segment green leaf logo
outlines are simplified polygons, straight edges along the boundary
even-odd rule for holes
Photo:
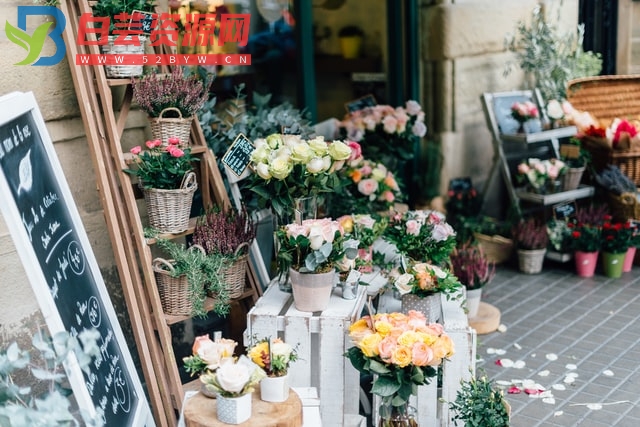
[[[54,23],[50,22],[46,22],[40,25],[34,32],[32,36],[30,36],[19,28],[13,26],[7,21],[5,21],[5,30],[7,37],[10,41],[28,51],[27,58],[13,65],[27,65],[32,63],[38,59],[42,51],[49,27]]]

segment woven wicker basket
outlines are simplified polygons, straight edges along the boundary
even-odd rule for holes
[[[513,240],[499,235],[495,235],[491,236],[479,233],[474,233],[474,237],[478,242],[486,256],[488,261],[499,264],[509,260],[513,252],[514,244]]]
[[[624,222],[630,219],[640,219],[640,203],[638,200],[638,195],[635,193],[627,192],[620,195],[609,193],[609,206],[614,220],[620,222]]]
[[[248,265],[248,253],[239,257],[229,266],[221,269],[222,280],[224,281],[230,298],[237,298],[241,297],[245,289],[246,277],[246,273]],[[245,242],[239,245],[235,250],[236,255],[249,245],[249,243]],[[215,295],[209,295],[213,297]]]
[[[147,212],[149,220],[149,226],[156,229],[162,233],[180,233],[184,231],[188,228],[193,196],[198,186],[195,173],[191,171],[184,176],[181,188],[172,190],[158,189],[143,189],[144,196],[147,207]]]
[[[569,191],[577,189],[580,183],[583,174],[585,169],[584,165],[583,167],[577,168],[568,168],[564,175],[562,177],[562,191]]]
[[[118,36],[108,36],[108,44],[100,46],[102,53],[107,54],[116,54],[120,55],[137,54],[143,54],[145,50],[146,37],[140,36],[139,39],[140,42],[138,46],[130,45],[114,44],[114,43]],[[105,71],[107,78],[127,78],[139,76],[143,74],[143,65],[105,65]],[[132,40],[132,36],[127,36],[125,40]]]
[[[640,119],[640,75],[619,75],[617,76],[599,76],[576,79],[569,82],[567,92],[567,99],[576,109],[588,112],[598,120],[603,127],[608,127],[615,118],[632,119]],[[616,165],[621,171],[638,185],[640,185],[640,151],[622,150],[614,150],[596,139],[583,139],[583,147],[592,153],[592,164],[596,171],[600,171],[608,165]]]
[[[520,271],[526,274],[537,274],[541,272],[543,267],[544,259],[546,253],[546,249],[540,249],[536,250],[518,250],[518,257],[519,267]]]
[[[166,144],[169,138],[175,137],[179,139],[181,145],[188,145],[190,140],[190,134],[192,122],[194,117],[183,118],[182,114],[178,108],[170,107],[162,110],[158,117],[154,118],[149,118],[152,135],[153,139],[158,139]],[[164,115],[171,111],[176,112],[179,117],[177,118],[165,118]]]

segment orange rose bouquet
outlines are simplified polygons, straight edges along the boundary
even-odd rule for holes
[[[439,323],[427,324],[423,313],[411,310],[408,314],[396,313],[379,313],[372,316],[365,316],[350,327],[349,335],[355,345],[345,353],[354,367],[360,372],[374,375],[372,392],[383,399],[379,414],[385,419],[393,413],[407,413],[409,397],[417,393],[417,387],[429,383],[431,379],[437,375],[436,367],[440,365],[444,359],[451,357],[454,353],[454,344]]]

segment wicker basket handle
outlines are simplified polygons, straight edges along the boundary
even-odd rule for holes
[[[631,206],[635,205],[637,200],[635,194],[630,192],[625,192],[627,193],[622,193],[620,197],[620,201],[623,205],[627,205]]]
[[[159,118],[163,118],[164,113],[169,111],[173,111],[178,113],[179,119],[183,119],[182,113],[181,112],[178,108],[174,107],[167,107],[161,111],[158,117]]]
[[[167,271],[173,274],[175,270],[173,265],[170,261],[159,257],[154,259],[152,263],[153,265],[153,269],[156,271]]]
[[[189,250],[197,249],[198,250],[204,255],[206,255],[206,251],[205,250],[201,245],[197,244],[192,244],[189,248]]]
[[[189,190],[197,188],[197,183],[196,176],[195,172],[191,171],[186,173],[183,177],[180,187],[180,189],[187,190]]]
[[[234,256],[238,256],[242,249],[249,246],[249,242],[244,242],[240,244],[239,244],[234,252]]]

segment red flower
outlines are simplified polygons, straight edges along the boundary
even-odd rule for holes
[[[577,239],[580,238],[581,234],[579,231],[573,231],[572,233],[572,237]]]
[[[586,130],[585,134],[589,136],[595,137],[599,137],[603,138],[606,137],[606,131],[605,129],[600,127],[596,127],[592,125]]]

